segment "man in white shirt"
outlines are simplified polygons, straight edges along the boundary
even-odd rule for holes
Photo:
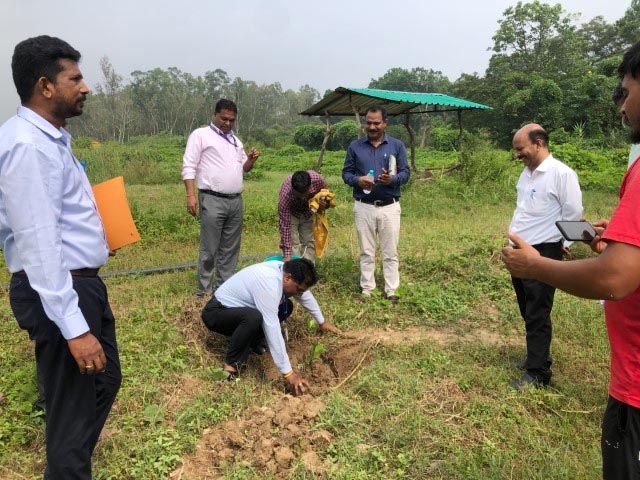
[[[80,53],[58,37],[40,36],[21,41],[15,48],[12,60],[13,77],[22,105],[16,114],[0,127],[0,241],[11,277],[9,297],[12,310],[20,327],[28,332],[35,345],[37,367],[43,383],[46,402],[46,456],[45,480],[91,480],[91,456],[121,383],[121,373],[116,340],[115,321],[108,301],[106,287],[98,275],[98,269],[106,263],[109,253],[104,230],[90,185],[83,168],[71,151],[71,138],[64,128],[67,118],[80,115],[89,90],[78,67]]]
[[[243,188],[243,173],[251,170],[260,154],[254,147],[247,156],[242,143],[232,130],[237,116],[237,108],[234,102],[222,98],[216,104],[211,125],[194,130],[189,137],[183,159],[182,176],[186,189],[186,207],[189,214],[195,216],[200,208],[200,247],[198,265],[198,285],[195,297],[201,297],[212,292],[233,274],[239,257],[243,219],[243,201],[241,195]],[[214,267],[216,271],[216,279],[214,288],[212,278]]]
[[[561,220],[580,220],[583,212],[581,191],[576,173],[565,164],[553,158],[548,149],[548,134],[539,124],[528,124],[516,132],[513,141],[514,155],[526,165],[517,183],[517,204],[509,229],[524,239],[544,256],[558,260],[563,256],[563,237],[554,222]],[[525,322],[526,332],[527,356],[519,366],[526,372],[522,377],[512,382],[511,386],[516,389],[529,385],[538,387],[548,385],[552,376],[550,348],[552,333],[551,313],[555,288],[538,280],[512,278],[520,312]]]
[[[312,316],[318,324],[322,332],[341,333],[337,328],[325,320],[317,301],[308,289],[317,282],[317,274],[313,263],[307,259],[296,259],[285,262],[269,261],[246,267],[234,275],[218,288],[202,312],[202,318],[206,326],[211,330],[231,337],[223,368],[228,372],[230,380],[237,378],[239,367],[245,363],[252,349],[258,353],[264,353],[260,349],[261,341],[265,338],[270,352],[276,366],[282,374],[290,391],[295,395],[303,394],[309,387],[308,382],[298,373],[293,370],[287,353],[280,325],[291,313],[292,303],[288,298],[293,296]]]

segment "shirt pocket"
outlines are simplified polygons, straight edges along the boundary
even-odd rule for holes
[[[532,188],[527,188],[524,193],[526,209],[529,214],[536,216],[545,216],[549,214],[551,209],[553,206],[553,201],[547,189],[539,187],[534,187]]]

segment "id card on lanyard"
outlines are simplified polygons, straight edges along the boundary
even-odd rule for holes
[[[211,122],[210,127],[210,128],[219,135],[225,140],[232,145],[237,149],[238,145],[234,135],[231,131],[229,135],[225,134],[212,123]]]

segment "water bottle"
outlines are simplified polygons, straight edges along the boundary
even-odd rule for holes
[[[371,169],[366,176],[366,178],[372,182],[374,181],[374,170]],[[365,194],[369,194],[371,191],[371,189],[363,189],[363,191]]]

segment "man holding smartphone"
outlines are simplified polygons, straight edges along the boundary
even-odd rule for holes
[[[353,141],[348,147],[342,173],[343,181],[353,189],[355,222],[360,248],[360,283],[363,299],[370,298],[376,286],[375,271],[376,241],[379,241],[382,260],[385,294],[391,305],[397,304],[399,300],[397,292],[400,284],[398,246],[400,236],[401,216],[400,198],[401,194],[401,186],[408,182],[410,175],[405,146],[403,142],[386,134],[387,120],[387,110],[378,104],[367,107],[365,118],[365,125],[367,136]],[[373,172],[373,178],[369,177],[368,172]]]
[[[528,124],[520,129],[513,138],[514,156],[523,161],[525,167],[517,183],[517,204],[509,229],[531,244],[542,256],[561,261],[563,254],[562,236],[554,222],[562,220],[579,220],[582,215],[582,196],[577,175],[571,168],[556,159],[549,153],[547,132],[538,124]],[[518,390],[529,385],[539,387],[548,385],[552,376],[550,348],[552,333],[551,312],[556,288],[539,280],[511,277],[521,315],[525,323],[527,355],[518,367],[526,371],[520,378],[511,382],[510,386]]]
[[[535,250],[516,234],[510,233],[509,237],[515,248],[507,247],[503,249],[503,261],[513,276],[539,279],[580,298],[605,299],[604,306],[606,324],[611,350],[611,372],[608,403],[602,423],[601,449],[603,464],[603,476],[604,480],[635,478],[639,469],[640,433],[640,319],[640,208],[640,163],[635,161],[628,170],[622,182],[618,204],[610,220],[602,220],[594,223],[597,235],[591,243],[592,250],[601,254],[595,258],[563,262],[557,262],[542,258]],[[618,70],[621,81],[622,95],[620,109],[623,119],[631,128],[631,142],[640,144],[640,41],[625,53]]]

